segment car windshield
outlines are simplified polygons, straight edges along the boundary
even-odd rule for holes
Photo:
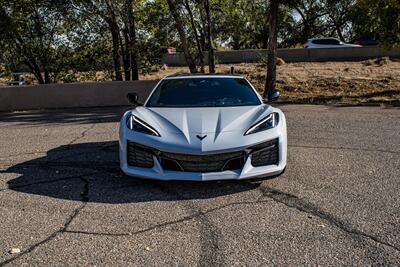
[[[259,105],[262,103],[248,82],[242,78],[226,78],[198,77],[196,78],[168,79],[162,81],[151,96],[146,106],[151,107],[213,107],[236,106]]]

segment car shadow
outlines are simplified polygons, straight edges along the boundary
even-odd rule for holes
[[[45,156],[26,161],[12,166],[1,172],[6,173],[15,173],[20,176],[7,182],[8,189],[24,193],[45,196],[60,199],[114,204],[119,203],[129,203],[155,201],[172,201],[186,199],[209,199],[238,193],[255,189],[259,187],[261,181],[226,181],[194,182],[172,181],[165,182],[141,179],[126,176],[120,171],[118,153],[118,142],[114,141],[107,142],[93,142],[60,146],[47,152]]]

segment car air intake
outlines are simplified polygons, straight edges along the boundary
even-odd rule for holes
[[[154,165],[153,154],[150,148],[128,141],[127,146],[127,159],[128,165],[133,167],[152,168]]]
[[[279,139],[275,139],[264,143],[262,143],[251,148],[252,149],[251,154],[251,164],[255,167],[271,165],[277,165],[279,161]]]
[[[160,162],[163,169],[168,170],[188,172],[218,172],[227,170],[231,170],[240,169],[243,167],[245,156],[244,152],[240,151],[239,152],[225,153],[206,155],[188,155],[182,154],[161,152],[160,158]]]

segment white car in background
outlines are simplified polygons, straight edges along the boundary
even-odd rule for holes
[[[325,38],[316,38],[308,39],[306,43],[304,44],[304,48],[334,48],[353,47],[361,47],[360,45],[350,44],[343,43],[343,42],[335,38],[329,37]]]
[[[164,78],[160,81],[144,104],[138,104],[138,95],[133,93],[128,94],[128,98],[134,107],[123,115],[120,125],[119,149],[120,153],[120,165],[123,172],[130,176],[162,180],[184,180],[197,181],[252,178],[278,175],[284,171],[286,164],[287,142],[285,117],[282,111],[269,105],[280,96],[277,91],[271,92],[267,100],[262,99],[255,89],[244,77],[231,75],[176,75]]]

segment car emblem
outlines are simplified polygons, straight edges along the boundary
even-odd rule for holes
[[[206,135],[202,136],[198,135],[195,136],[201,141],[205,138],[208,136]]]

